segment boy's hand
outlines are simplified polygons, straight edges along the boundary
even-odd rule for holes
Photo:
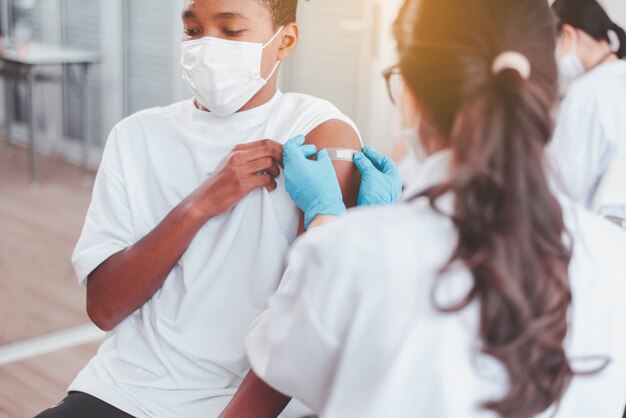
[[[268,139],[236,146],[225,160],[204,184],[199,187],[190,197],[191,201],[199,216],[208,219],[218,216],[230,210],[247,195],[254,190],[264,187],[271,192],[275,190],[277,186],[275,179],[280,175],[280,167],[283,163],[283,146],[279,143]]]

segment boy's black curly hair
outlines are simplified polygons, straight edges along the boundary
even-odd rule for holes
[[[296,21],[296,12],[297,8],[298,0],[261,0],[269,9],[271,13],[273,23],[276,28],[283,26]]]

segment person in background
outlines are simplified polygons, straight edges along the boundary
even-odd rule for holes
[[[278,405],[268,405],[270,399],[283,407],[291,396],[300,399],[324,418],[495,418],[618,418],[626,402],[626,256],[626,233],[578,206],[554,186],[545,149],[553,134],[553,115],[559,98],[554,20],[546,0],[406,0],[394,28],[400,60],[397,68],[406,85],[404,105],[414,116],[417,145],[429,156],[407,190],[405,202],[396,206],[352,211],[345,217],[310,231],[294,245],[278,292],[270,300],[269,309],[255,321],[245,341],[252,370],[222,417],[274,417]],[[285,148],[285,179],[308,177],[308,190],[292,196],[304,212],[317,195],[330,203],[342,201],[335,185],[313,179],[328,178],[329,167],[310,171],[305,150],[290,145]],[[262,385],[284,394],[283,398],[254,398]]]
[[[626,219],[626,59],[626,33],[620,26],[613,22],[596,0],[556,0],[551,7],[558,20],[558,38],[557,57],[562,83],[568,86],[558,114],[557,126],[549,150],[560,181],[569,195],[576,201],[600,214]]]

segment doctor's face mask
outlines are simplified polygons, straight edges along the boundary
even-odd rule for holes
[[[183,77],[189,85],[198,103],[209,111],[218,116],[225,117],[236,113],[258,93],[268,82],[280,65],[278,60],[271,72],[265,79],[261,73],[263,51],[269,45],[282,33],[282,26],[266,44],[228,40],[212,37],[204,37],[200,39],[186,41],[181,44]]]
[[[428,157],[428,153],[423,144],[423,139],[420,135],[420,131],[422,122],[422,115],[416,108],[411,99],[411,94],[406,83],[402,82],[402,86],[399,88],[400,92],[397,96],[398,102],[395,108],[393,122],[393,134],[395,139],[403,141],[411,151],[411,157],[416,159],[417,164],[421,165]]]

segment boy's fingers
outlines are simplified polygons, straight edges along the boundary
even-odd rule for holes
[[[240,144],[235,147],[235,151],[246,151],[251,150],[256,148],[271,147],[280,148],[282,151],[283,145],[280,143],[272,140],[266,139],[256,141],[244,144]]]
[[[277,143],[278,147],[272,144],[265,144],[249,150],[245,151],[245,157],[247,161],[254,161],[258,159],[267,158],[271,158],[282,166],[283,160],[283,146]]]
[[[249,189],[250,191],[265,187],[271,188],[275,182],[274,178],[269,174],[260,174],[256,176],[251,176],[249,180]]]
[[[267,185],[267,189],[270,193],[275,191],[277,189],[277,185],[276,181],[272,181],[268,187]]]
[[[275,164],[267,170],[268,175],[269,174],[274,178],[276,178],[280,176],[280,171],[279,167]]]

